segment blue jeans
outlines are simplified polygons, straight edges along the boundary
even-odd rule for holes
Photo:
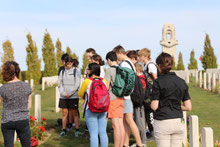
[[[99,113],[97,113],[91,112],[88,108],[85,113],[85,116],[87,125],[90,135],[90,147],[97,147],[99,146],[98,139],[98,134],[100,138],[100,146],[103,147],[108,147],[108,138],[106,130],[107,126],[107,112]]]
[[[31,147],[31,135],[29,123],[29,120],[21,120],[19,121],[12,121],[5,123],[1,124],[1,128],[4,139],[4,146],[7,147],[13,147],[14,141],[14,135],[15,131],[16,131],[19,138],[21,142],[22,146],[23,147]]]

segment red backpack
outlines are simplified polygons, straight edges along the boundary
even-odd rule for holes
[[[92,80],[91,86],[90,89],[90,93],[88,105],[89,105],[89,110],[92,112],[107,112],[109,107],[110,101],[110,99],[107,88],[102,78],[90,78],[90,80]]]

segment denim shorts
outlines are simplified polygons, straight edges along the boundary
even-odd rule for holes
[[[133,104],[131,100],[132,99],[124,99],[124,113],[133,113]]]

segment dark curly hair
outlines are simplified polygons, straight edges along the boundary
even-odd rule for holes
[[[9,61],[5,62],[2,66],[2,73],[1,73],[3,80],[7,82],[12,80],[16,77],[19,78],[20,68],[18,63],[14,61]]]

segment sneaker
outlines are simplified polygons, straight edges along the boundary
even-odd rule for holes
[[[89,131],[87,130],[85,130],[83,134],[82,133],[83,138],[89,139],[90,137]]]
[[[63,131],[59,134],[59,138],[60,137],[66,136],[66,132],[64,131]]]
[[[136,147],[137,146],[135,142],[134,144],[133,144],[129,147]]]
[[[135,142],[134,144],[129,147],[139,147]],[[146,144],[142,144],[142,147],[147,147],[147,145]]]
[[[75,137],[79,137],[80,133],[80,131],[76,131],[75,133]]]

